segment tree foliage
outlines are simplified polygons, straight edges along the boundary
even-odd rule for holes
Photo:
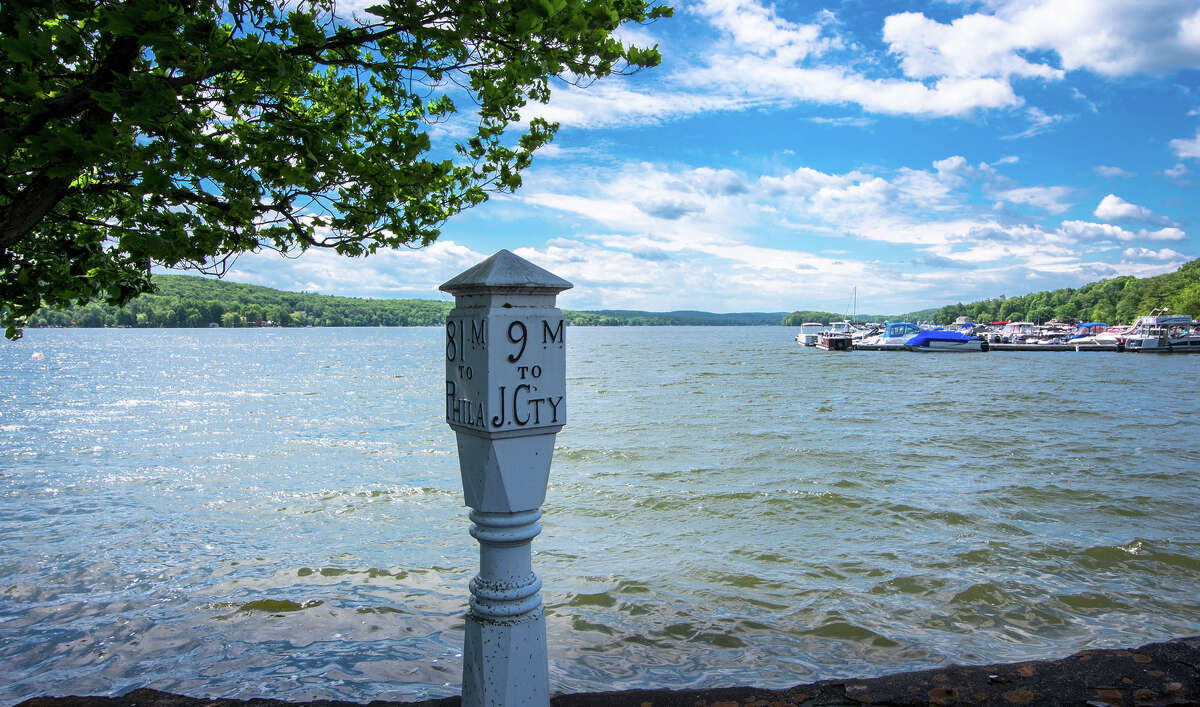
[[[222,327],[271,326],[293,327],[302,326],[442,326],[453,304],[447,301],[412,299],[366,299],[281,291],[271,288],[183,275],[153,275],[155,292],[140,295],[122,307],[94,302],[64,309],[43,309],[28,320],[31,327],[145,327],[149,328],[206,327],[216,324]],[[692,311],[654,312],[623,310],[604,310],[587,312],[564,310],[564,318],[572,326],[754,325],[777,324],[781,315],[777,313],[718,314]]]
[[[557,126],[535,117],[515,137],[507,133],[529,101],[547,101],[554,76],[578,83],[659,63],[658,50],[624,46],[611,35],[622,22],[645,22],[671,13],[644,0],[387,0],[354,16],[338,15],[333,0],[5,0],[0,6],[0,317],[11,339],[38,309],[100,299],[117,306],[152,288],[151,263],[221,273],[235,254],[267,248],[290,254],[321,246],[350,257],[384,248],[433,243],[444,220],[496,192],[516,189],[534,151],[552,139]],[[434,148],[430,129],[454,117],[460,103],[471,105],[469,126],[451,149]]]
[[[153,275],[155,292],[140,295],[121,307],[95,302],[64,309],[43,309],[30,318],[29,325],[35,327],[90,327],[201,328],[216,324],[223,327],[271,326],[293,327],[306,326],[441,326],[453,306],[450,302],[412,299],[376,300],[281,291],[270,288],[185,275]]]
[[[594,326],[745,326],[778,325],[783,313],[714,313],[690,310],[665,312],[655,312],[636,310],[596,310],[584,312],[563,312],[567,320],[571,325]]]
[[[781,324],[785,326],[794,327],[799,326],[804,323],[810,323],[814,322],[826,324],[854,319],[858,321],[874,321],[895,318],[881,315],[852,315],[840,313],[810,310],[797,310],[783,317]]]
[[[1177,272],[1146,278],[1126,276],[1091,283],[1077,289],[1068,288],[1034,293],[1020,297],[987,299],[969,304],[947,305],[937,310],[931,319],[938,324],[951,324],[958,316],[971,316],[976,322],[1028,320],[1039,324],[1054,319],[1067,322],[1100,321],[1112,324],[1127,324],[1156,308],[1168,307],[1171,311],[1200,318],[1200,259],[1184,264]]]

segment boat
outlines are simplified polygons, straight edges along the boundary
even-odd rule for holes
[[[986,350],[982,339],[966,335],[956,331],[938,330],[927,330],[919,333],[905,342],[905,346],[909,351],[928,352],[977,352]]]
[[[826,327],[824,331],[836,334],[843,334],[853,337],[861,337],[863,330],[856,326],[855,323],[849,320],[845,320],[837,322],[832,322]]]
[[[922,331],[920,327],[911,322],[893,322],[887,324],[883,332],[874,336],[862,338],[860,345],[875,347],[903,347],[910,338]]]
[[[823,350],[830,351],[849,351],[853,350],[853,337],[851,333],[847,332],[823,331],[817,335],[816,347]]]
[[[1068,343],[1080,339],[1093,338],[1098,335],[1104,333],[1108,330],[1108,324],[1105,322],[1086,322],[1076,324],[1075,328],[1067,338]]]
[[[1078,324],[1075,329],[1067,339],[1067,343],[1073,345],[1078,349],[1085,349],[1089,347],[1115,347],[1118,343],[1118,339],[1128,333],[1129,327],[1109,327],[1105,322],[1087,322]]]
[[[815,346],[817,342],[817,336],[826,328],[825,324],[818,322],[807,322],[801,324],[800,331],[796,337],[796,341],[801,344],[807,346]]]
[[[1172,315],[1161,313],[1168,310],[1152,310],[1151,315],[1140,317],[1134,323],[1130,331],[1120,337],[1117,344],[1123,344],[1125,351],[1150,352],[1200,352],[1200,335],[1192,331],[1196,321],[1189,315]]]
[[[1037,325],[1031,322],[1010,322],[1004,326],[1001,332],[1001,342],[1014,344],[1032,342],[1043,337]]]

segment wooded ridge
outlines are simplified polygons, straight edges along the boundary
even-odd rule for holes
[[[62,310],[42,309],[30,320],[30,326],[125,327],[364,326],[441,326],[453,302],[421,299],[368,299],[292,292],[189,275],[153,275],[156,292],[141,295],[122,308],[99,303]],[[1177,272],[1146,278],[1124,276],[1087,284],[1077,289],[1067,288],[1008,298],[1002,297],[966,304],[960,303],[893,316],[861,315],[857,319],[927,321],[948,325],[960,316],[969,316],[978,321],[1103,321],[1111,324],[1128,322],[1161,306],[1200,318],[1200,259],[1185,264]],[[690,325],[774,325],[795,326],[809,321],[826,323],[850,318],[845,314],[818,311],[723,313],[692,311],[656,312],[632,310],[563,311],[569,324],[583,326]]]

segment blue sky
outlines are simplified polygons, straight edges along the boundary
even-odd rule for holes
[[[882,314],[1077,285],[1107,277],[1168,273],[1200,252],[1200,6],[1193,0],[1046,0],[910,3],[857,0],[829,3],[714,0],[674,3],[674,18],[619,30],[623,39],[639,45],[659,44],[663,65],[630,77],[610,77],[583,90],[562,83],[548,105],[529,106],[522,117],[542,116],[562,123],[556,141],[536,158],[517,194],[496,198],[448,222],[435,246],[352,259],[317,251],[289,260],[272,253],[242,256],[226,279],[287,289],[352,296],[442,298],[437,285],[501,248],[510,249],[576,284],[558,300],[567,308],[736,311],[848,310],[855,290],[858,312]],[[456,135],[453,123],[434,135],[443,144]]]

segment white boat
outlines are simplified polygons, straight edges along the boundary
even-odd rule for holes
[[[1004,326],[1000,333],[1002,343],[1023,343],[1035,341],[1043,337],[1037,325],[1031,322],[1010,322]]]
[[[905,346],[909,351],[926,352],[979,352],[985,350],[982,339],[965,335],[957,331],[934,330],[928,330],[915,335],[905,342]]]
[[[908,340],[923,330],[912,322],[893,322],[887,324],[883,332],[877,335],[863,338],[859,343],[865,346],[904,346]]]
[[[827,328],[825,324],[817,322],[807,322],[801,324],[800,331],[796,337],[796,341],[805,346],[815,346],[817,343],[817,336]]]
[[[1085,348],[1095,346],[1112,347],[1116,345],[1119,338],[1128,332],[1128,327],[1116,327],[1110,329],[1106,322],[1087,322],[1078,324],[1073,333],[1067,338],[1066,342],[1079,348]]]
[[[1158,314],[1156,309],[1151,315],[1138,318],[1129,332],[1123,335],[1118,341],[1124,343],[1125,351],[1154,352],[1200,352],[1200,334],[1193,333],[1194,319],[1189,315],[1176,315]]]

